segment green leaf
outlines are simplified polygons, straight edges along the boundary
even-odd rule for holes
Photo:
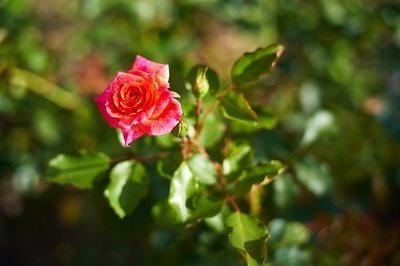
[[[240,122],[233,120],[231,124],[231,128],[234,133],[243,134],[247,134],[262,129],[266,129],[268,130],[274,128],[277,124],[278,120],[277,118],[268,108],[264,107],[256,106],[258,107],[253,108],[254,112],[256,113],[258,117],[258,121],[256,122],[250,122],[240,121]],[[243,126],[244,123],[247,126]]]
[[[305,245],[309,243],[311,236],[309,229],[303,224],[299,222],[289,222],[283,219],[278,218],[271,220],[268,226],[270,233],[271,237],[271,241],[269,243],[277,247],[284,247],[294,245]]]
[[[208,194],[209,193],[204,192],[196,194],[189,202],[188,200],[187,205],[189,209],[190,207],[191,212],[189,221],[194,221],[196,220],[214,216],[218,214],[219,213],[224,202],[223,198],[213,197]]]
[[[224,124],[220,115],[216,115],[215,113],[210,113],[207,117],[206,119],[199,137],[199,143],[203,145],[205,148],[209,148],[214,146],[223,136],[225,128]]]
[[[177,218],[180,222],[184,222],[189,219],[191,214],[189,210],[186,205],[186,201],[190,198],[197,192],[198,188],[198,184],[197,184],[194,176],[190,170],[186,162],[182,162],[178,169],[175,172],[172,178],[171,183],[170,192],[168,200],[169,205],[173,207],[177,214]]]
[[[258,79],[259,76],[271,72],[277,60],[280,56],[284,49],[282,45],[277,44],[273,44],[265,48],[260,48],[255,51],[250,53],[246,53],[234,63],[231,73],[232,79],[235,84],[241,85]]]
[[[188,160],[188,165],[196,180],[199,184],[206,185],[212,185],[216,184],[217,180],[217,172],[213,164],[210,160],[199,154],[197,154],[193,156]]]
[[[176,153],[170,153],[169,156],[157,161],[157,166],[156,166],[158,174],[162,177],[163,177],[169,180],[173,178],[172,177],[175,171],[179,166],[181,162],[182,159],[180,154]]]
[[[216,216],[209,217],[204,219],[204,221],[207,225],[210,228],[215,232],[220,234],[225,232],[225,228],[224,219],[222,212],[220,212],[215,215]]]
[[[97,152],[98,153],[90,153],[83,150],[78,153],[80,154],[72,155],[60,154],[48,162],[48,169],[45,178],[46,181],[64,184],[71,184],[79,188],[92,188],[92,184],[98,174],[106,171],[110,165],[110,159],[105,154]]]
[[[137,206],[139,202],[148,192],[148,176],[145,167],[140,163],[136,161],[124,161],[115,165],[111,171],[110,176],[111,181],[104,192],[104,194],[108,199],[111,206],[119,217],[123,218],[134,210]]]
[[[252,149],[249,145],[243,144],[238,146],[234,145],[230,148],[229,155],[224,159],[223,164],[223,172],[226,177],[228,181],[232,181],[238,178],[245,169],[247,167],[252,164],[253,158],[253,153]]]
[[[220,100],[220,104],[222,108],[224,116],[229,119],[239,121],[244,123],[253,122],[257,122],[258,118],[256,114],[252,109],[247,101],[244,97],[242,93],[231,91],[224,95]]]
[[[269,236],[267,228],[260,221],[253,217],[239,212],[235,212],[229,216],[226,220],[226,225],[232,228],[232,232],[230,234],[229,239],[232,245],[240,250],[242,254],[245,258],[248,265],[261,265],[264,263],[266,256],[266,240]]]
[[[182,223],[182,222],[176,210],[169,204],[168,199],[164,199],[156,204],[152,207],[152,214],[154,217],[154,221],[156,222],[158,226],[163,227],[172,227],[183,224]]]
[[[311,157],[306,157],[303,161],[295,163],[294,167],[298,177],[299,181],[305,185],[309,190],[317,196],[322,196],[326,194],[330,189],[332,185],[332,178],[328,166],[324,164],[317,161]]]
[[[259,107],[254,109],[257,114],[259,119],[258,122],[257,127],[259,128],[266,129],[270,129],[274,128],[277,124],[278,121],[276,116],[267,108],[263,107]]]
[[[195,65],[189,72],[187,76],[187,85],[188,89],[192,90],[192,91],[196,97],[200,96],[200,98],[204,97],[204,95],[208,92],[208,88],[209,89],[211,93],[215,94],[219,89],[219,80],[218,76],[215,71],[204,65]],[[204,90],[203,88],[203,91],[199,90],[199,84],[201,88],[203,83],[208,85],[208,87],[204,94]]]
[[[260,162],[244,171],[237,181],[237,182],[233,191],[237,197],[241,197],[245,196],[251,189],[252,185],[257,184],[263,182],[267,178],[271,180],[285,167],[281,162],[277,161],[272,161],[270,162]]]

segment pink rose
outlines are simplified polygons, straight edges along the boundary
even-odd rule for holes
[[[160,135],[169,133],[178,124],[182,117],[182,112],[180,103],[173,97],[180,97],[177,93],[168,90],[169,68],[167,64],[159,64],[148,60],[138,55],[129,73],[119,72],[108,86],[99,96],[95,98],[95,102],[104,117],[110,126],[116,128],[121,128],[126,147],[136,139],[144,135]]]

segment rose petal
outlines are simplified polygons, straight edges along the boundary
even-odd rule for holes
[[[121,128],[125,144],[128,147],[130,147],[130,143],[131,143],[136,139],[144,135],[145,134],[142,127],[141,127],[139,123],[138,125],[134,125],[130,127],[126,128]]]
[[[160,114],[166,107],[169,103],[172,97],[171,96],[171,92],[167,90],[168,91],[165,91],[161,94],[153,112],[151,117],[154,118],[154,117],[158,117]]]
[[[155,78],[157,83],[161,86],[168,84],[169,74],[169,68],[168,64],[161,64],[153,62],[143,57],[138,55],[136,58],[131,70],[140,70],[150,74],[154,74],[156,78]]]
[[[182,113],[181,106],[179,102],[173,98],[171,98],[168,104],[159,115],[143,122],[143,123],[139,124],[147,135],[161,135],[169,133],[179,122],[182,118]]]
[[[94,99],[95,102],[103,116],[111,127],[119,127],[120,121],[120,119],[115,118],[111,116],[107,110],[107,108],[108,104],[107,104],[109,96],[113,91],[113,84],[122,76],[126,74],[122,72],[118,72],[114,79],[100,95]]]

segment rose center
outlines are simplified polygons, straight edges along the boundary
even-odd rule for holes
[[[124,85],[121,89],[119,95],[120,110],[125,114],[134,115],[143,111],[149,108],[154,105],[157,100],[158,96],[158,92],[152,85],[147,83],[143,84],[138,83],[133,82]]]

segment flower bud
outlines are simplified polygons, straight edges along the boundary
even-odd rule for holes
[[[204,66],[200,66],[197,71],[197,75],[194,82],[192,89],[194,95],[197,99],[202,98],[208,93],[209,89],[209,83],[206,74],[208,70],[208,68]]]
[[[172,134],[177,137],[179,138],[183,138],[187,136],[188,134],[188,122],[187,124],[186,120],[182,119],[172,130]]]

